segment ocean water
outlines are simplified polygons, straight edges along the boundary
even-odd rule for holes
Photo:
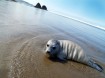
[[[76,15],[76,16],[72,14],[67,14],[69,15],[64,14],[54,11],[48,11],[54,14],[59,15],[65,18],[71,19],[77,21],[88,24],[92,26],[100,29],[105,30],[105,26],[102,22],[98,21],[91,20],[91,18],[89,21],[89,19],[85,17],[81,17]],[[33,7],[34,5],[24,1],[18,0],[17,1],[19,2],[27,5]]]

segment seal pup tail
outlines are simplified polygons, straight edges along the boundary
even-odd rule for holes
[[[103,68],[98,64],[92,60],[89,60],[88,65],[97,70],[101,72],[103,71]]]

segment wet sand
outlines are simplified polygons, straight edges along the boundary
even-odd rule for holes
[[[105,31],[95,28],[92,27],[86,24],[82,23],[69,19],[41,10],[32,7],[26,6],[26,5],[14,2],[4,1],[0,1],[0,50],[0,78],[105,78],[104,74],[90,67],[76,62],[70,61],[66,63],[62,63],[48,59],[48,57],[44,54],[44,50],[46,42],[50,39],[66,39],[71,40],[75,42],[80,45],[84,49],[88,56],[92,58],[96,61],[105,69],[105,46],[104,41],[105,43],[105,36],[104,38]]]

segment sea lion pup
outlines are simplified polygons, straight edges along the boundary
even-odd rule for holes
[[[49,40],[46,45],[46,48],[45,52],[51,57],[56,57],[61,60],[63,61],[67,61],[65,60],[69,59],[82,63],[92,67],[93,68],[94,68],[101,72],[103,71],[103,68],[99,65],[86,55],[82,48],[78,45],[77,44],[72,42],[73,41],[65,40]]]

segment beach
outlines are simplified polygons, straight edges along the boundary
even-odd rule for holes
[[[68,61],[67,63],[63,63],[57,62],[51,60],[46,56],[44,52],[45,46],[48,40],[51,39],[59,39],[64,40],[62,39],[70,40],[80,45],[84,50],[88,56],[92,58],[100,65],[105,69],[105,31],[101,29],[92,26],[88,24],[84,23],[58,15],[54,14],[50,12],[38,9],[21,3],[9,1],[0,1],[0,78],[105,78],[105,76],[104,72],[100,72],[90,67],[83,64],[72,61]]]

